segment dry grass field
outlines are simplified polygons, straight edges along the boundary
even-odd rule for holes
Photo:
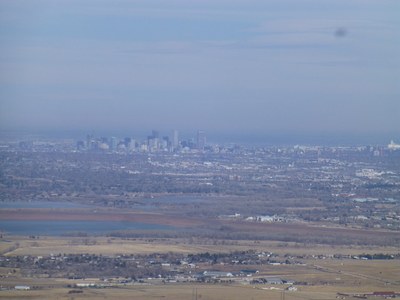
[[[122,284],[116,281],[106,287],[78,289],[71,287],[83,281],[104,285],[100,279],[104,273],[95,273],[100,278],[74,280],[64,279],[70,276],[51,276],[46,273],[35,273],[31,276],[27,270],[15,268],[0,268],[0,299],[7,299],[156,299],[228,299],[232,300],[239,299],[308,299],[312,300],[337,299],[338,293],[370,293],[376,291],[393,291],[400,292],[400,260],[375,260],[333,259],[332,255],[389,254],[400,254],[400,245],[385,242],[399,237],[397,233],[393,231],[330,227],[311,224],[292,224],[288,223],[266,224],[217,219],[211,220],[203,220],[152,213],[128,212],[112,209],[92,211],[31,209],[17,210],[0,210],[0,219],[23,220],[53,219],[58,220],[111,220],[154,223],[168,225],[185,230],[187,226],[199,228],[199,235],[182,234],[170,239],[167,234],[162,238],[137,232],[129,238],[100,236],[62,237],[41,236],[37,237],[3,235],[0,244],[0,254],[7,258],[23,259],[24,256],[40,256],[47,257],[53,254],[93,254],[107,256],[152,254],[153,253],[178,253],[182,254],[211,253],[226,253],[253,250],[278,254],[280,259],[284,261],[284,256],[303,256],[293,260],[301,263],[275,265],[267,264],[241,265],[227,264],[201,265],[194,272],[213,270],[232,272],[238,272],[242,269],[256,269],[260,272],[253,277],[274,276],[296,281],[297,292],[283,291],[288,285],[255,284],[251,282],[252,278],[237,278],[232,282],[211,284],[187,282],[175,283],[164,283],[160,280],[145,280],[142,284],[137,281]],[[26,291],[14,290],[19,284],[36,288]],[[315,240],[328,242],[338,240],[339,243],[316,244]],[[364,241],[372,246],[351,245]],[[393,244],[397,246],[377,246]],[[136,236],[148,236],[143,239]],[[281,242],[289,239],[293,242]],[[371,239],[377,243],[368,243]]]
[[[208,300],[239,300],[248,299],[259,300],[263,299],[279,300],[283,299],[290,300],[304,299],[317,300],[330,300],[337,299],[337,292],[347,293],[363,293],[372,292],[374,287],[343,287],[337,288],[330,286],[321,286],[303,287],[294,292],[284,291],[278,287],[270,286],[261,287],[233,285],[223,285],[201,284],[197,285],[171,284],[172,285],[154,286],[133,286],[117,288],[89,289],[82,289],[83,293],[70,293],[71,289],[57,287],[51,288],[45,288],[41,290],[23,291],[0,291],[0,298],[5,299],[72,299],[76,300],[81,299],[140,299],[147,300],[154,299],[177,300],[196,299],[197,292],[197,299]],[[391,290],[386,288],[380,290]]]
[[[400,264],[398,260],[319,259],[309,258],[303,260],[303,265],[256,266],[260,271],[259,276],[282,276],[300,282],[308,282],[308,285],[296,285],[299,290],[291,292],[282,290],[288,285],[250,284],[250,280],[236,281],[230,284],[157,283],[151,284],[137,284],[120,285],[116,287],[75,289],[66,287],[80,281],[63,279],[23,277],[18,269],[0,268],[1,286],[10,287],[21,285],[35,286],[39,289],[26,291],[8,290],[0,290],[0,299],[141,299],[175,299],[194,299],[197,290],[197,299],[284,299],[328,299],[337,299],[337,293],[370,293],[376,291],[393,291],[400,292]],[[240,241],[230,244],[214,244],[207,240],[195,239],[130,239],[99,237],[42,237],[35,239],[9,236],[0,245],[0,249],[6,256],[37,255],[45,256],[54,253],[89,253],[106,255],[159,253],[172,252],[182,253],[223,252],[252,249],[273,252],[278,254],[315,255],[378,253],[399,253],[399,247],[386,247],[336,246],[297,244],[296,243]],[[100,283],[99,278],[85,280]],[[80,293],[70,293],[79,289]]]
[[[256,241],[241,240],[232,242],[228,241],[214,241],[207,239],[171,239],[161,238],[157,239],[153,238],[149,239],[143,238],[131,239],[111,237],[40,237],[40,239],[32,239],[27,237],[17,236],[7,236],[0,244],[0,253],[7,255],[46,255],[62,253],[69,254],[79,254],[84,253],[110,255],[127,254],[163,253],[167,252],[188,253],[197,253],[208,252],[213,253],[238,251],[245,251],[251,249],[256,250],[273,252],[282,255],[288,254],[297,255],[307,254],[308,255],[317,255],[321,254],[328,255],[338,254],[349,255],[358,255],[364,253],[378,253],[395,254],[400,252],[400,247],[366,246],[357,246],[353,245],[337,246],[320,245],[289,242],[267,241]]]

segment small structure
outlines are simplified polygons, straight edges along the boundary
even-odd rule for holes
[[[229,272],[213,271],[204,271],[202,274],[203,277],[217,278],[226,277],[233,277],[233,274]]]
[[[284,282],[281,278],[277,277],[267,277],[266,280],[267,280],[267,284],[274,284],[279,285],[284,284]]]
[[[15,285],[15,290],[30,290],[30,286],[18,285],[16,287]]]
[[[76,286],[78,288],[85,288],[94,287],[96,286],[95,283],[76,283],[75,287]]]
[[[248,269],[243,269],[245,270],[240,270],[240,274],[243,275],[247,276],[249,277],[255,275],[253,274],[258,274],[259,272],[258,270]]]
[[[376,291],[371,295],[375,296],[382,297],[396,297],[396,293],[392,291]]]

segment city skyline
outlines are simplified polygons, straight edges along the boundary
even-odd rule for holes
[[[397,1],[300,1],[204,1],[200,3],[177,0],[167,4],[161,1],[120,1],[115,6],[105,1],[60,1],[56,2],[4,1],[0,4],[0,43],[0,131],[57,132],[127,132],[146,132],[154,128],[181,128],[182,132],[194,132],[200,128],[217,136],[252,136],[255,140],[270,136],[377,136],[371,140],[387,141],[400,135],[400,88],[398,82],[400,66],[400,44],[398,6]]]
[[[386,145],[392,140],[396,142],[400,140],[400,134],[395,133],[377,134],[357,134],[347,133],[319,134],[305,133],[301,134],[295,133],[257,133],[251,132],[243,133],[233,132],[223,133],[216,131],[206,131],[199,129],[195,130],[181,129],[169,129],[164,127],[162,131],[155,130],[161,132],[161,136],[168,136],[172,144],[174,140],[174,132],[178,133],[178,139],[175,139],[175,146],[177,141],[186,140],[197,141],[197,135],[198,131],[206,132],[208,144],[238,144],[252,146],[288,146],[292,145],[327,146],[345,146]],[[61,139],[84,140],[87,135],[91,135],[97,137],[116,137],[122,139],[126,137],[134,138],[137,140],[146,140],[154,129],[134,128],[135,129],[126,128],[117,130],[108,129],[86,130],[82,129],[74,130],[47,130],[33,131],[27,130],[21,131],[9,130],[0,130],[0,140],[19,140],[24,141],[47,139],[53,139],[57,140]]]

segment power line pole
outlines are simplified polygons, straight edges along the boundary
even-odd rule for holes
[[[197,288],[193,288],[192,291],[192,300],[197,300],[198,299]]]

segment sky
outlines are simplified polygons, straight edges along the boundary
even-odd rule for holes
[[[1,0],[0,5],[0,130],[41,132],[45,131],[148,132],[152,129],[167,131],[175,129],[185,132],[201,129],[207,132],[231,135],[339,135],[343,134],[400,138],[400,2],[396,0],[137,0],[130,1],[77,0]]]

